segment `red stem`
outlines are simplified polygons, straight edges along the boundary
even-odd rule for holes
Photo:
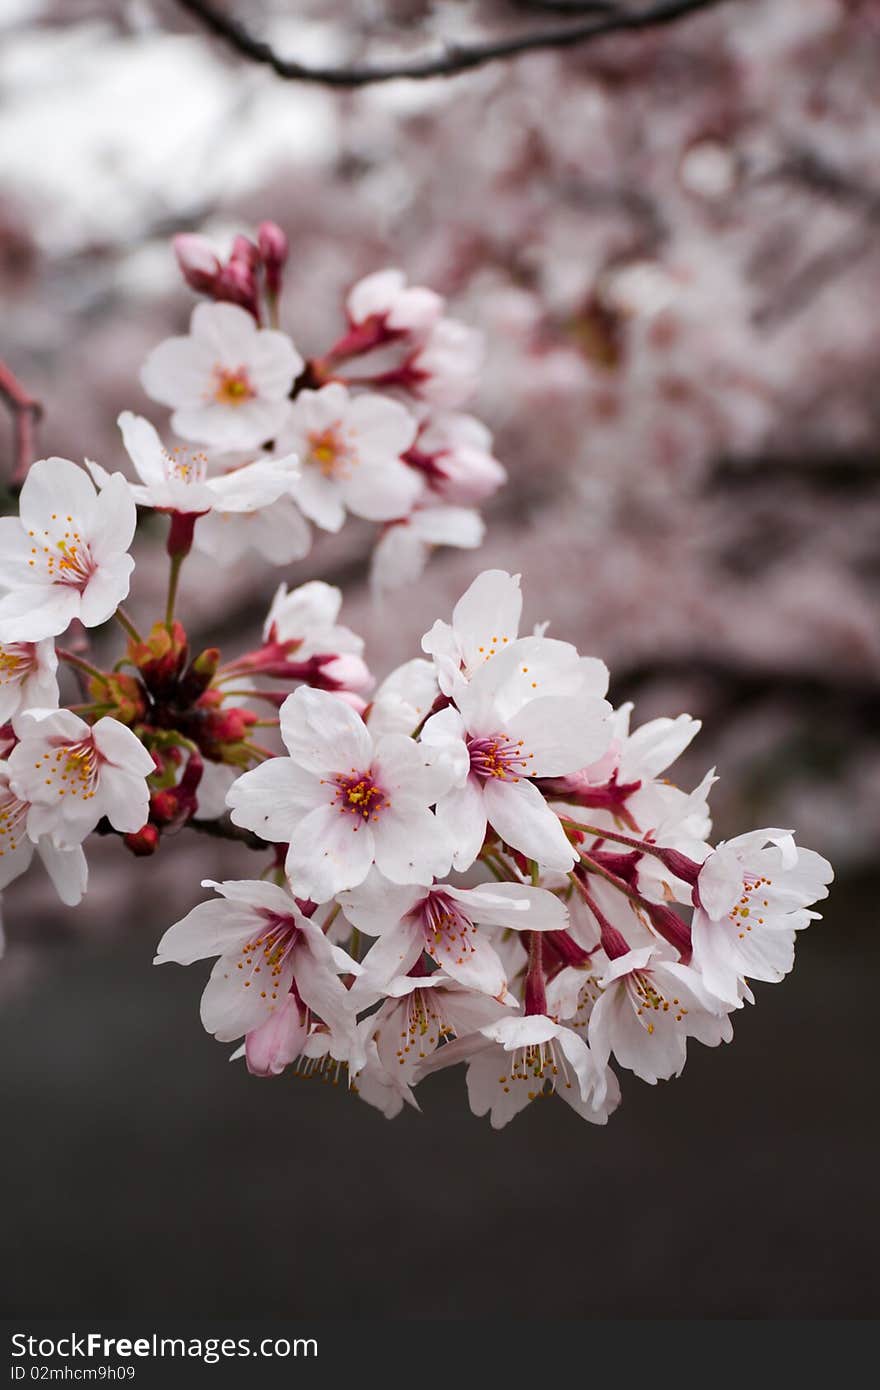
[[[13,419],[14,441],[14,460],[11,482],[16,485],[23,483],[36,451],[36,424],[44,412],[41,403],[26,390],[6,363],[0,360],[0,395],[8,406]]]

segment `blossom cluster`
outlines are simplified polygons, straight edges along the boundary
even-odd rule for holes
[[[178,262],[188,284],[211,300],[194,309],[188,335],[163,341],[149,356],[141,376],[148,395],[172,409],[171,426],[181,439],[221,453],[212,477],[207,454],[187,451],[160,465],[161,443],[146,424],[125,416],[120,422],[131,457],[144,485],[138,500],[154,506],[184,508],[182,489],[196,487],[188,506],[205,514],[194,543],[222,564],[232,564],[250,547],[281,565],[303,558],[311,546],[310,524],[337,533],[349,514],[380,526],[372,567],[373,586],[382,591],[411,581],[420,573],[433,546],[477,547],[485,529],[475,505],[490,497],[505,480],[505,470],[493,456],[491,434],[479,420],[462,410],[478,385],[483,349],[480,333],[446,315],[443,297],[426,288],[408,285],[401,271],[389,269],[366,276],[347,295],[347,329],[326,353],[304,360],[291,338],[277,329],[282,272],[288,253],[287,241],[275,224],[262,223],[256,242],[237,236],[229,260],[222,264],[205,237],[186,234],[174,239]],[[243,471],[240,452],[263,448],[260,467]]]
[[[339,621],[343,594],[320,580],[277,589],[256,648],[226,659],[214,646],[195,652],[177,610],[182,569],[193,545],[226,564],[251,547],[277,565],[303,557],[315,526],[337,531],[349,513],[381,525],[373,572],[378,588],[415,576],[434,544],[478,545],[483,525],[474,507],[504,480],[482,423],[459,411],[478,379],[479,339],[446,315],[441,298],[390,270],[362,279],[348,295],[346,332],[325,355],[306,360],[276,324],[287,245],[279,227],[263,223],[255,241],[238,237],[226,263],[201,238],[177,238],[177,255],[188,284],[209,298],[194,310],[189,334],[159,344],[141,375],[147,393],[172,409],[171,428],[183,444],[166,448],[152,422],[125,411],[118,420],[129,471],[47,457],[29,468],[15,516],[0,517],[0,890],[39,857],[64,903],[78,904],[88,885],[84,845],[91,834],[117,835],[134,854],[151,855],[184,827],[240,841],[264,857],[254,878],[206,884],[216,892],[163,934],[156,962],[217,959],[201,1001],[202,1023],[259,1077],[292,1071],[346,1079],[353,1090],[391,1117],[415,1102],[415,1087],[433,1070],[464,1062],[471,1108],[499,1127],[536,1097],[557,1093],[585,1119],[603,1124],[620,1100],[620,1069],[653,1083],[681,1072],[690,1037],[711,1046],[730,1039],[732,1014],[753,1000],[749,981],[779,981],[793,966],[795,933],[810,922],[832,876],[829,864],[781,829],[760,829],[712,847],[707,797],[715,774],[685,793],[664,775],[699,729],[687,714],[630,729],[631,707],[611,708],[606,665],[540,629],[522,632],[519,577],[486,569],[422,638],[422,651],[375,687],[359,636]],[[164,616],[142,633],[127,612],[138,508],[168,517],[169,586]],[[93,659],[89,633],[114,618],[126,636],[124,655],[106,670]],[[79,699],[62,704],[61,671],[79,682]]]
[[[220,1041],[243,1040],[238,1053],[256,1076],[276,1075],[287,1069],[336,1079],[345,1070],[354,1090],[390,1117],[416,1102],[413,1088],[432,1071],[464,1062],[471,1109],[499,1128],[537,1097],[557,1093],[584,1119],[603,1124],[621,1099],[615,1066],[652,1083],[682,1072],[689,1038],[713,1046],[732,1038],[732,1014],[753,998],[748,981],[780,981],[793,965],[795,934],[816,916],[810,905],[826,896],[831,866],[781,828],[755,830],[712,848],[707,800],[714,773],[686,794],[663,775],[700,727],[688,716],[656,719],[630,732],[630,706],[614,710],[605,698],[608,674],[602,663],[541,632],[521,636],[519,577],[485,570],[460,599],[449,623],[438,620],[422,639],[424,653],[390,674],[363,711],[331,691],[302,686],[280,706],[282,753],[239,775],[226,794],[232,822],[275,850],[272,878],[211,884],[216,894],[169,929],[160,942],[156,963],[217,958],[201,1002],[202,1023]]]

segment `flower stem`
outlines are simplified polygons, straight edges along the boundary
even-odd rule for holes
[[[646,900],[623,880],[606,869],[595,861],[589,855],[581,854],[581,862],[589,873],[593,873],[602,878],[631,901],[636,907],[647,909]],[[572,876],[583,894],[583,885],[577,878],[577,872]]]
[[[131,639],[139,643],[143,641],[140,633],[122,606],[120,605],[117,609],[114,616],[126,632]]]
[[[526,1015],[546,1014],[547,1006],[543,965],[543,953],[542,932],[532,930],[529,934],[529,959],[524,991],[524,1006]]]
[[[259,756],[261,760],[265,760],[273,758],[277,756],[275,752],[263,746],[250,741],[244,740],[243,747],[253,754]]]
[[[105,674],[92,664],[64,648],[57,647],[56,652],[58,657],[72,666],[94,678],[105,680]]]
[[[170,559],[169,579],[165,618],[166,627],[170,630],[173,624],[179,577],[184,557],[183,553],[174,553]]]
[[[565,816],[559,815],[560,821],[565,825],[599,839],[609,839],[621,843],[645,853],[653,854],[659,857],[663,854],[661,847],[644,840],[640,839],[612,830],[578,822]]]

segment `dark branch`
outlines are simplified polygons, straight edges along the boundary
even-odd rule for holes
[[[14,440],[14,458],[11,482],[16,485],[22,483],[35,456],[35,427],[42,414],[42,405],[26,391],[12,371],[0,359],[0,395],[9,408],[13,420]]]
[[[691,14],[717,6],[726,0],[666,0],[639,10],[617,7],[579,22],[466,45],[448,44],[443,52],[411,61],[342,68],[313,67],[279,56],[269,44],[251,34],[240,21],[220,11],[211,0],[178,0],[179,5],[222,41],[249,60],[272,68],[278,76],[287,80],[322,84],[340,88],[352,88],[399,79],[419,80],[461,73],[495,61],[535,50],[569,48],[617,32],[633,32],[668,25]],[[582,7],[575,3],[561,6],[576,15]]]
[[[615,8],[613,0],[512,0],[513,4],[522,9],[543,11],[572,16],[589,13],[606,13],[613,12]]]

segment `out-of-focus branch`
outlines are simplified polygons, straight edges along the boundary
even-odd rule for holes
[[[618,671],[614,691],[615,699],[628,697],[646,685],[658,680],[695,681],[703,682],[717,690],[724,704],[737,711],[754,702],[781,696],[803,706],[826,709],[832,707],[876,735],[880,713],[880,681],[869,676],[862,680],[845,675],[839,677],[832,666],[826,674],[769,667],[746,668],[732,659],[700,653],[684,653],[679,656],[657,657]]]
[[[178,0],[178,4],[214,35],[244,57],[271,68],[282,79],[345,88],[353,88],[399,79],[419,80],[461,73],[495,61],[537,50],[570,48],[613,33],[632,32],[663,26],[731,0],[665,0],[639,9],[619,4],[579,22],[468,44],[447,44],[442,52],[408,61],[349,67],[312,67],[291,59],[282,58],[268,43],[254,36],[240,21],[217,7],[213,0]],[[589,7],[576,4],[562,7],[575,16]]]
[[[880,191],[865,185],[832,165],[811,149],[796,150],[781,166],[763,176],[762,182],[777,180],[798,185],[817,195],[831,199],[837,206],[846,207],[859,216],[864,226],[850,233],[833,246],[827,248],[795,272],[771,301],[759,307],[755,315],[755,322],[764,327],[775,327],[801,310],[839,276],[847,272],[858,259],[872,250],[876,244],[876,228],[880,218]]]
[[[613,0],[511,0],[512,4],[521,9],[542,11],[572,16],[588,13],[606,13],[613,12],[615,8]]]
[[[14,446],[11,482],[16,485],[22,483],[35,456],[36,424],[42,414],[42,406],[22,385],[9,367],[0,359],[0,396],[6,404],[12,417]]]

